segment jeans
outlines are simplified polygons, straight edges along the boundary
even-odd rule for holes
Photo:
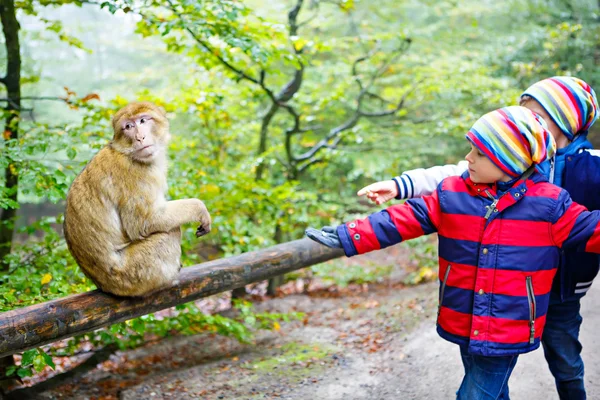
[[[487,357],[469,354],[466,347],[460,346],[461,356],[465,371],[465,375],[457,393],[457,400],[509,400],[508,380],[517,362],[518,356]]]
[[[542,343],[545,357],[551,372],[554,377],[558,393],[561,400],[586,400],[586,394],[584,384],[584,364],[580,355],[582,348],[579,338],[579,332],[582,319],[580,312],[580,296],[561,302],[559,295],[551,293],[546,322],[542,338]]]

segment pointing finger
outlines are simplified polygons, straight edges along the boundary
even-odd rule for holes
[[[357,193],[358,196],[362,196],[371,192],[370,187],[370,185],[359,190]]]

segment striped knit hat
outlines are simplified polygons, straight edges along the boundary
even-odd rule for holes
[[[573,140],[575,135],[579,133],[586,134],[590,126],[595,122],[598,117],[598,104],[595,92],[587,83],[580,79],[566,76],[556,76],[538,82],[529,87],[521,96],[529,96],[539,102],[552,119],[569,140]]]
[[[553,137],[547,129],[544,121],[536,114],[524,107],[518,106],[510,106],[493,111],[482,116],[473,126],[466,135],[467,139],[493,162],[499,168],[506,174],[512,177],[518,177],[534,164],[539,164],[553,156],[556,150],[556,145]]]

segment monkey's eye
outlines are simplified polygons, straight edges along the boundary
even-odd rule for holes
[[[146,121],[146,119],[145,118],[141,118],[140,123],[141,124],[145,123]]]
[[[129,123],[128,122],[125,126],[125,129],[128,130],[133,128],[133,124]]]

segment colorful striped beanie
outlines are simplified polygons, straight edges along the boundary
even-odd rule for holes
[[[536,114],[524,107],[518,106],[510,106],[490,112],[478,119],[466,135],[467,139],[493,162],[499,168],[506,174],[514,178],[518,177],[534,164],[539,164],[553,156],[556,150],[556,144],[554,138],[547,129],[545,122]]]
[[[569,140],[573,140],[575,135],[579,133],[586,135],[590,126],[595,122],[598,117],[598,104],[595,92],[587,83],[580,79],[566,76],[557,76],[551,78],[545,79],[538,82],[529,87],[521,96],[529,96],[539,102],[552,119]]]

